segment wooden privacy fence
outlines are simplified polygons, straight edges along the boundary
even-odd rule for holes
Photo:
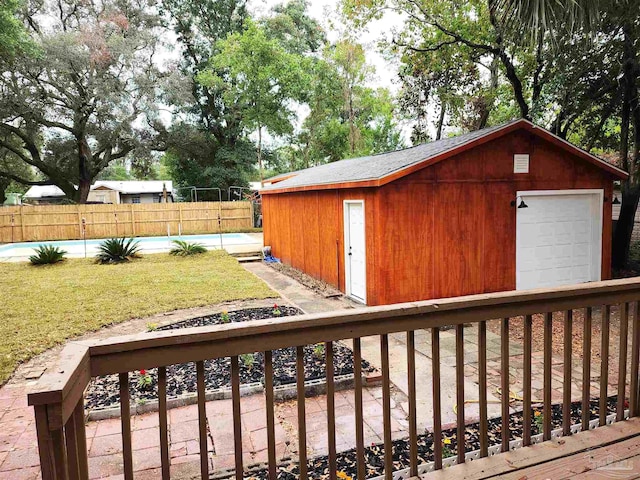
[[[83,220],[86,238],[98,238],[163,235],[171,234],[214,233],[220,231],[240,230],[253,227],[252,203],[247,201],[235,202],[212,202],[152,204],[60,205],[21,206],[0,208],[0,243],[8,243],[28,241],[63,240],[83,239]]]
[[[638,311],[640,277],[541,290],[496,293],[353,310],[140,334],[95,341],[70,342],[29,395],[29,404],[35,408],[38,444],[43,480],[87,479],[88,473],[83,394],[92,377],[119,373],[123,456],[122,469],[125,480],[133,479],[133,462],[129,388],[131,371],[158,367],[159,436],[162,479],[167,480],[171,474],[168,435],[167,396],[167,365],[196,362],[199,428],[194,427],[193,440],[199,440],[201,479],[209,480],[207,421],[204,360],[231,357],[230,376],[232,389],[235,480],[242,480],[245,466],[242,451],[244,429],[241,424],[239,356],[263,351],[269,480],[277,480],[276,439],[274,413],[273,350],[290,347],[296,348],[298,449],[299,479],[307,480],[307,433],[304,346],[324,342],[326,373],[326,423],[329,479],[337,479],[336,410],[333,359],[335,341],[348,340],[353,346],[355,404],[354,432],[357,480],[366,478],[365,449],[365,418],[384,424],[384,478],[416,478],[419,473],[478,458],[466,451],[465,418],[465,336],[477,333],[478,348],[477,357],[479,396],[479,458],[515,448],[515,427],[509,424],[510,395],[501,395],[501,437],[491,438],[488,431],[487,356],[487,320],[502,319],[500,356],[502,392],[509,392],[509,322],[515,317],[524,316],[523,446],[637,416],[640,412],[639,384],[640,322]],[[395,472],[392,430],[389,334],[406,334],[406,376],[408,387],[408,443],[410,466],[407,472]],[[440,327],[454,325],[458,444],[456,454],[448,459],[442,445]],[[371,336],[379,337],[382,378],[383,409],[379,415],[363,409],[362,352],[361,338]],[[420,406],[416,396],[416,382],[430,382],[434,408],[419,412],[433,418],[434,456],[432,464],[419,464],[417,415]],[[578,359],[583,369],[580,419],[571,419],[573,309],[584,309],[584,351],[589,353]],[[590,418],[591,318],[595,306],[602,312],[602,358],[598,418]],[[561,323],[564,349],[564,379],[562,383],[562,424],[552,425],[552,346],[554,323]],[[544,372],[532,372],[532,315],[544,313]],[[542,434],[532,435],[532,381],[544,384]],[[416,339],[427,334],[431,339],[432,361],[428,372],[417,372]],[[620,322],[620,355],[608,355],[611,305],[618,307]],[[607,415],[609,356],[619,367],[616,402],[615,414]],[[551,312],[564,312],[563,321],[554,320]],[[224,428],[213,418],[209,418],[211,428]],[[627,339],[632,337],[628,362]]]

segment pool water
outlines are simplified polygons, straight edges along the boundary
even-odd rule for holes
[[[251,246],[261,242],[253,236],[242,233],[225,233],[221,234],[208,234],[154,237],[137,237],[141,253],[155,253],[168,252],[173,246],[172,241],[179,240],[201,244],[209,249],[218,249],[223,248],[227,250],[237,246]],[[0,261],[4,260],[25,258],[33,254],[34,250],[44,245],[49,245],[61,248],[66,251],[68,257],[85,257],[85,244],[87,257],[94,256],[97,252],[98,246],[106,239],[86,239],[86,245],[84,240],[69,240],[13,243],[0,245]]]

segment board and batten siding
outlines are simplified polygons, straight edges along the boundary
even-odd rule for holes
[[[364,200],[365,210],[366,244],[367,298],[370,305],[369,295],[374,295],[375,250],[375,235],[369,235],[370,226],[375,224],[375,191],[371,189],[350,189],[301,192],[262,196],[264,245],[271,246],[273,255],[279,258],[285,263],[344,291],[345,290],[343,200]]]
[[[271,245],[274,255],[289,264],[344,291],[343,199],[365,199],[367,266],[367,305],[379,305],[515,289],[516,235],[516,209],[510,205],[517,191],[535,190],[602,189],[608,200],[603,204],[602,279],[610,278],[612,177],[602,170],[526,131],[517,131],[476,147],[382,186],[367,188],[348,188],[263,195],[264,235],[265,245]],[[513,155],[517,153],[530,153],[530,170],[528,174],[513,174]]]

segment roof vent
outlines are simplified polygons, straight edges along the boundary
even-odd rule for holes
[[[514,154],[514,173],[518,174],[519,173],[529,173],[529,154]]]

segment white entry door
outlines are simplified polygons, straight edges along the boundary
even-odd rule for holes
[[[523,200],[528,208],[516,208],[516,289],[528,289],[549,287],[601,280],[602,236],[602,212],[603,190],[568,190],[566,191],[540,191],[518,192],[518,205]]]
[[[345,261],[345,272],[346,294],[366,304],[366,276],[365,225],[364,200],[353,201],[349,200],[344,202]]]

